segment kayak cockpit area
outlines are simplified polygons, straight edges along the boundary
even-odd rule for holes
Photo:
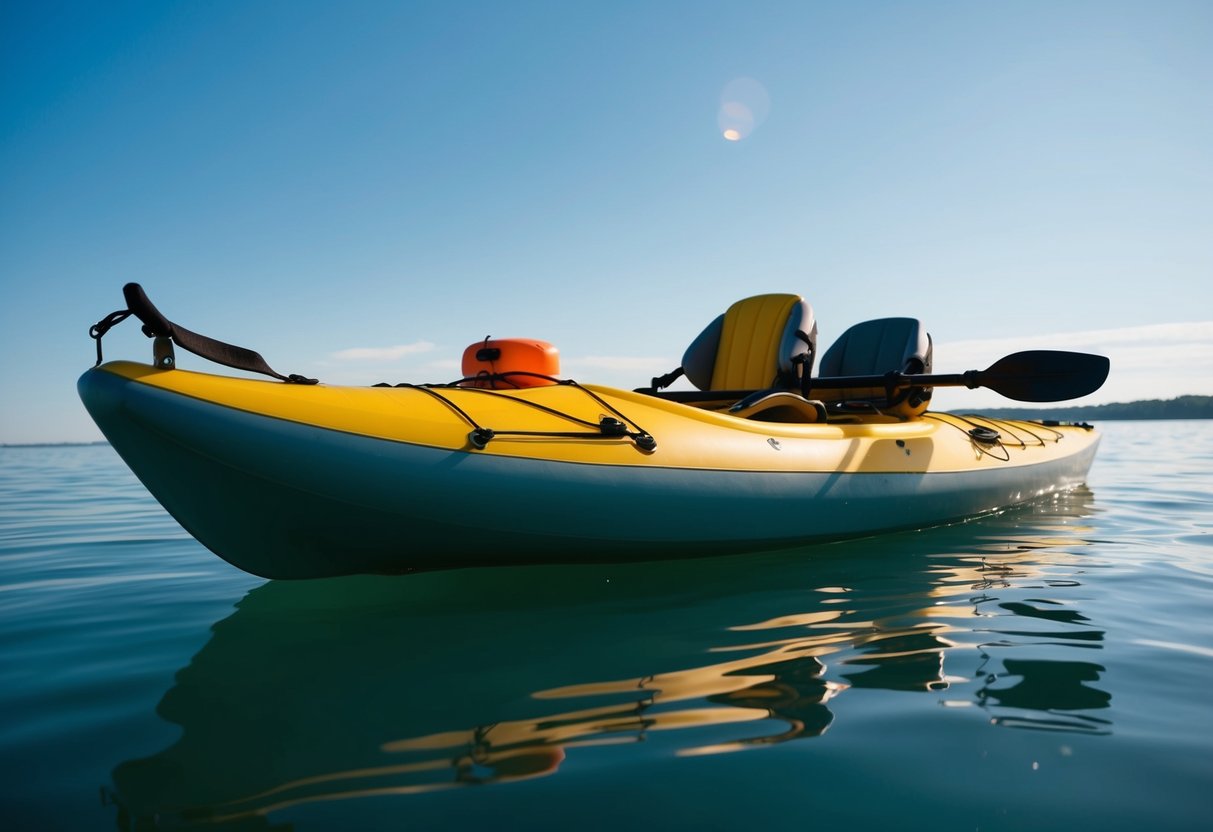
[[[932,372],[932,339],[918,319],[905,317],[875,319],[851,326],[820,356],[821,371],[813,372],[818,358],[817,324],[812,307],[802,296],[791,294],[763,294],[739,300],[710,322],[688,346],[677,369],[653,379],[650,387],[640,390],[668,399],[724,411],[736,416],[768,421],[805,422],[913,419],[927,410],[932,388],[915,382],[915,376]],[[683,377],[696,388],[692,391],[664,391],[675,381]]]
[[[688,346],[678,367],[634,392],[746,419],[801,424],[868,421],[881,422],[913,420],[926,411],[932,390],[915,378],[932,370],[932,341],[919,319],[902,317],[871,320],[850,327],[821,356],[821,373],[815,374],[818,328],[812,307],[802,296],[791,294],[765,294],[742,299],[711,321]],[[462,363],[463,378],[451,385],[482,389],[517,390],[569,382],[560,380],[558,350],[547,342],[530,339],[485,339],[466,348]],[[665,389],[682,378],[695,389]]]

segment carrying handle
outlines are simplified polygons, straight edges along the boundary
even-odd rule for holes
[[[138,283],[131,282],[124,285],[123,294],[127,304],[127,309],[143,323],[142,330],[147,337],[173,337],[173,325],[152,303]]]
[[[233,368],[267,375],[293,384],[314,385],[318,380],[296,374],[284,375],[272,369],[256,351],[223,342],[191,331],[170,321],[152,303],[138,283],[131,282],[124,285],[123,293],[128,309],[112,313],[90,329],[90,336],[97,342],[97,365],[102,362],[101,339],[109,329],[132,314],[142,322],[142,331],[147,337],[156,339],[155,359],[157,367],[166,368],[173,366],[169,341],[203,358]]]

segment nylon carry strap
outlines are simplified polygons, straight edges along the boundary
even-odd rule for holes
[[[290,383],[310,385],[319,381],[296,374],[284,375],[273,370],[259,353],[196,333],[168,320],[150,301],[139,284],[131,282],[122,287],[128,309],[112,313],[90,329],[90,334],[97,342],[98,365],[102,360],[101,339],[108,330],[133,313],[142,323],[142,331],[148,338],[169,338],[178,346],[205,359],[236,369],[262,374]]]

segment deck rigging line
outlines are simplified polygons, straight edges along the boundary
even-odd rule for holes
[[[503,436],[528,436],[579,439],[607,439],[630,438],[642,451],[653,451],[656,447],[656,440],[635,422],[592,391],[571,379],[558,379],[531,373],[501,373],[491,378],[508,381],[510,375],[536,376],[547,380],[553,384],[567,386],[580,390],[610,415],[603,415],[597,423],[543,404],[482,387],[460,385],[470,382],[484,382],[485,376],[470,377],[446,384],[382,383],[373,386],[419,390],[445,404],[471,427],[469,440],[474,447],[483,450],[492,439]],[[452,389],[499,398],[540,411],[588,429],[577,431],[502,430],[482,426],[466,411],[440,391],[444,389]]]

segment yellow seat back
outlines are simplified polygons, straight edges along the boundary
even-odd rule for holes
[[[811,307],[801,296],[790,294],[766,294],[739,300],[710,324],[690,346],[683,358],[682,366],[689,380],[702,390],[751,390],[782,386],[795,387],[796,361],[808,360],[803,372],[811,372],[817,329]]]

